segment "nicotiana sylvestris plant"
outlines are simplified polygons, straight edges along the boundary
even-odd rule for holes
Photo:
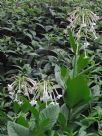
[[[23,102],[20,97],[20,96],[24,95],[25,96],[29,99],[31,105],[35,105],[37,104],[37,100],[39,100],[46,103],[46,107],[48,103],[57,103],[57,100],[61,98],[63,95],[64,94],[59,94],[57,90],[57,86],[55,85],[54,85],[53,81],[49,80],[45,80],[39,81],[38,82],[34,80],[29,77],[20,75],[19,75],[15,77],[13,82],[12,84],[8,84],[8,89],[10,98],[14,101],[19,102],[17,103],[22,104]],[[31,96],[33,97],[30,97]]]

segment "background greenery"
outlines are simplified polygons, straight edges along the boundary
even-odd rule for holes
[[[0,3],[0,135],[2,136],[6,135],[13,136],[36,136],[86,136],[102,136],[102,37],[102,4],[101,0],[42,0],[1,0]],[[33,80],[40,81],[46,79],[51,79],[54,83],[58,85],[58,91],[61,92],[64,88],[65,92],[63,99],[60,99],[59,102],[60,106],[56,105],[49,105],[46,109],[46,105],[38,100],[38,107],[34,107],[29,104],[29,100],[23,96],[22,99],[24,102],[22,106],[17,103],[12,101],[8,94],[7,85],[12,83],[15,79],[11,78],[18,74],[32,78]],[[93,37],[87,37],[90,44],[87,49],[88,58],[84,58],[83,39],[81,38],[79,51],[77,57],[75,46],[77,43],[75,36],[72,32],[67,31],[65,34],[66,27],[71,23],[67,19],[69,15],[76,7],[83,7],[91,10],[95,13],[100,17],[98,22],[96,26],[97,38],[95,41]]]

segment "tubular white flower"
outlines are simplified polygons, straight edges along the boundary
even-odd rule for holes
[[[35,100],[31,100],[30,103],[32,106],[36,105],[37,103],[37,101]]]
[[[50,98],[50,97],[47,91],[46,91],[44,92],[43,93],[43,97],[40,99],[44,102],[47,102]]]
[[[91,25],[90,32],[95,32],[95,29],[93,25]]]
[[[14,99],[14,92],[9,92],[9,97],[12,99]]]
[[[96,15],[98,14],[94,14],[94,19],[96,19],[96,21],[99,20],[99,16]]]
[[[13,89],[13,88],[12,84],[8,84],[8,88],[7,86],[8,90],[8,91],[12,91]]]
[[[29,92],[30,94],[34,94],[34,88],[32,87],[33,88],[29,88]]]
[[[9,95],[14,95],[14,92],[9,92]]]
[[[47,83],[48,82],[44,81],[44,89],[42,98],[40,98],[41,101],[46,102],[50,99],[50,97],[47,90]]]

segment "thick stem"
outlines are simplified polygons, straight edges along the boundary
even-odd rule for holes
[[[77,42],[77,47],[74,60],[73,75],[73,79],[77,74],[77,60],[79,48],[79,42]]]

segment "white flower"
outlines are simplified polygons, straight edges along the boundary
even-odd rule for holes
[[[95,30],[94,26],[92,25],[90,29],[90,32],[94,32]]]
[[[18,101],[18,103],[20,106],[23,102],[22,101]]]
[[[29,93],[31,94],[35,94],[34,93],[35,88],[33,87],[29,89]]]
[[[37,101],[33,100],[32,101],[31,99],[30,104],[33,106],[37,104]]]
[[[47,102],[50,98],[50,97],[47,91],[47,83],[48,82],[44,81],[44,87],[43,96],[40,100],[44,102]]]
[[[93,22],[91,25],[94,26],[97,24]]]
[[[47,102],[50,98],[50,96],[49,96],[47,91],[43,92],[43,97],[41,99],[43,102]]]
[[[99,20],[99,16],[96,15],[98,14],[94,14],[94,18],[97,20]]]
[[[17,93],[21,93],[21,90],[18,90]]]
[[[13,89],[12,83],[11,85],[9,84],[8,84],[8,91],[12,91]]]
[[[89,44],[90,46],[90,43],[86,41],[84,43],[84,47],[87,48],[88,46]]]
[[[64,29],[64,34],[68,34],[68,30],[66,29]]]
[[[80,27],[84,27],[88,26],[84,23],[80,25],[82,26]]]
[[[23,84],[21,84],[21,88],[25,87],[25,85]]]
[[[9,95],[14,95],[14,92],[9,92]]]
[[[9,92],[9,96],[12,100],[14,97],[14,92]]]

